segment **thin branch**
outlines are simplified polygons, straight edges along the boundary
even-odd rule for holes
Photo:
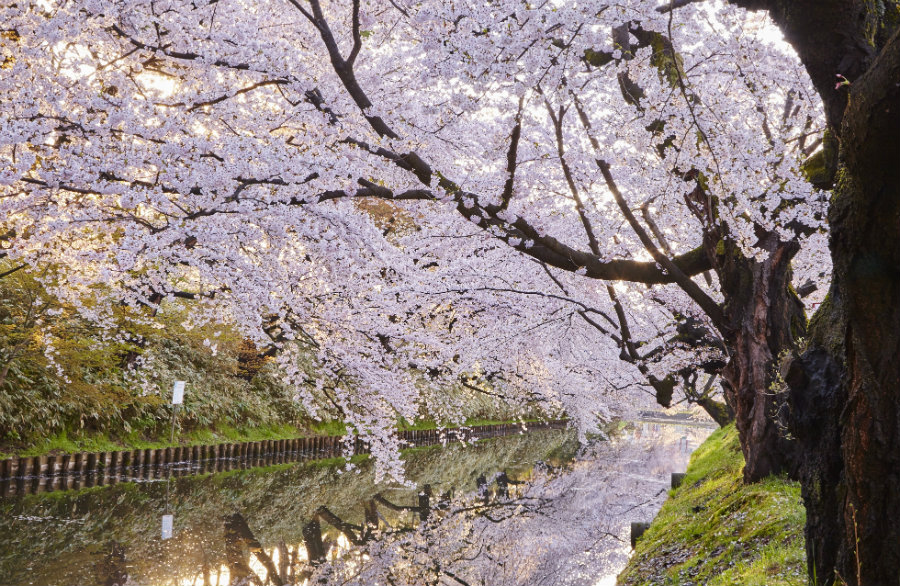
[[[610,284],[606,286],[608,295],[613,303],[615,312],[619,323],[619,328],[621,335],[621,345],[628,355],[631,361],[638,361],[639,357],[636,347],[634,343],[626,315],[623,307],[614,289]]]
[[[655,237],[662,247],[664,252],[669,256],[672,256],[672,251],[667,239],[651,215],[649,209],[649,203],[645,202],[640,208],[643,219],[648,226]],[[712,286],[712,279],[708,271],[703,273],[704,279],[708,286]]]
[[[287,0],[291,4],[318,29],[319,26],[315,18],[296,0]]]
[[[346,60],[348,67],[352,67],[362,47],[362,39],[360,31],[359,13],[360,9],[360,0],[353,0],[352,21],[352,29],[353,45],[351,51]]]
[[[108,29],[118,36],[126,40],[137,48],[160,54],[173,59],[188,61],[195,61],[201,59],[201,54],[189,52],[171,51],[163,47],[145,43],[134,38],[116,25],[113,25]],[[233,63],[223,60],[218,60],[211,62],[214,66],[244,71],[252,70],[251,65],[244,63]]]
[[[16,272],[26,267],[28,265],[24,264],[22,264],[18,266],[6,271],[2,273],[0,273],[0,279],[1,279],[15,273]]]
[[[465,581],[453,573],[445,569],[440,569],[439,572],[451,578],[456,582],[462,586],[470,586],[468,582]]]
[[[287,85],[290,83],[285,79],[272,79],[258,82],[252,85],[207,101],[194,103],[188,109],[188,111],[193,111],[206,106],[210,106],[224,101],[230,98],[250,92],[265,86],[276,85]],[[176,104],[172,106],[178,106],[184,104]]]
[[[511,398],[506,395],[492,392],[480,388],[466,381],[461,381],[461,383],[464,387],[476,392],[487,395],[507,400]]]
[[[402,7],[398,5],[395,1],[396,0],[389,0],[390,4],[400,12],[404,17],[409,18],[409,13]]]
[[[728,323],[720,306],[693,281],[667,256],[660,251],[632,213],[625,199],[615,183],[611,173],[609,164],[604,159],[597,159],[596,162],[607,185],[623,215],[646,249],[656,261],[674,277],[674,281],[704,310],[716,326],[723,329],[728,329]]]
[[[352,544],[357,545],[363,545],[365,541],[357,536],[357,531],[361,532],[363,527],[349,523],[345,521],[332,512],[324,505],[318,508],[314,515],[317,518],[325,521],[343,533]]]
[[[399,136],[381,117],[368,114],[372,104],[364,90],[360,86],[353,70],[353,62],[342,57],[336,40],[324,17],[319,0],[309,0],[312,11],[313,22],[319,32],[320,37],[324,43],[334,70],[347,91],[373,129],[380,137],[399,138]],[[295,0],[288,0],[295,4]]]
[[[608,336],[612,339],[619,345],[621,344],[621,338],[620,338],[605,328],[596,321],[589,317],[588,316],[586,311],[580,310],[578,313],[584,321],[599,331],[603,334]]]
[[[656,245],[634,215],[611,175],[610,166],[604,159],[600,158],[601,151],[599,143],[591,131],[591,125],[586,113],[576,99],[575,104],[583,127],[598,157],[595,161],[601,172],[608,188],[612,194],[621,212],[645,248],[659,265],[672,277],[673,282],[677,283],[707,314],[717,327],[727,329],[728,325],[722,310],[716,302],[710,297],[679,268],[675,262],[662,252]]]
[[[560,165],[571,194],[576,204],[576,210],[586,233],[591,251],[597,256],[601,255],[599,244],[587,214],[570,169],[565,158],[564,140],[562,130],[563,119],[566,111],[561,105],[556,114],[546,97],[544,103],[555,129],[555,136],[557,145],[557,149]]]
[[[501,210],[507,209],[512,197],[514,186],[516,167],[517,169],[517,155],[522,126],[522,114],[524,103],[524,95],[519,99],[518,111],[515,119],[516,123],[511,133],[510,140],[510,145],[507,154],[507,178],[501,198]]]

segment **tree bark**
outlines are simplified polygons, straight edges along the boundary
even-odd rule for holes
[[[770,253],[765,260],[759,261],[745,257],[732,242],[720,241],[716,246],[716,265],[726,302],[724,310],[731,329],[723,333],[731,358],[721,373],[727,403],[733,410],[745,460],[744,482],[755,482],[771,474],[786,473],[795,478],[798,470],[797,445],[787,435],[786,395],[776,392],[775,364],[780,352],[793,347],[796,340],[806,334],[806,319],[802,302],[790,286],[792,275],[790,261],[799,249],[797,242],[781,243],[774,233],[761,233],[757,245]]]
[[[833,278],[828,297],[810,323],[810,345],[786,365],[784,376],[790,388],[791,428],[802,455],[800,476],[807,513],[806,545],[811,582],[817,585],[879,586],[900,584],[900,335],[900,131],[900,3],[896,0],[733,0],[746,7],[767,9],[801,58],[823,100],[830,130],[838,141],[834,195],[829,213]],[[851,84],[835,89],[836,74],[842,74]]]
[[[897,585],[900,581],[900,325],[900,31],[895,31],[865,74],[853,82],[841,125],[839,165],[835,195],[829,214],[834,272],[828,299],[812,321],[810,347],[791,363],[785,376],[791,388],[791,404],[795,414],[792,426],[805,455],[800,477],[807,511],[806,533],[808,562],[816,584],[829,585],[842,582],[852,586]]]
[[[715,400],[709,397],[704,397],[696,401],[704,410],[720,427],[725,427],[735,420],[735,414],[727,404]]]

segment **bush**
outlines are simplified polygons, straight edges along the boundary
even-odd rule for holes
[[[276,369],[249,341],[241,338],[226,326],[216,326],[218,352],[212,352],[204,342],[214,336],[213,327],[188,329],[182,326],[187,309],[176,304],[165,306],[162,329],[152,328],[125,306],[115,318],[115,337],[111,341],[109,332],[78,316],[74,310],[54,299],[44,288],[47,275],[25,269],[0,278],[0,443],[24,445],[62,434],[104,433],[114,437],[137,434],[152,438],[168,430],[171,414],[169,391],[175,379],[187,381],[187,391],[178,421],[185,431],[223,426],[248,427],[300,424],[308,418],[279,379]],[[0,264],[0,274],[9,269]]]

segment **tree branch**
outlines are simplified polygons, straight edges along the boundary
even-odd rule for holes
[[[362,39],[360,31],[359,13],[360,7],[360,0],[353,0],[352,19],[352,29],[353,45],[351,51],[346,60],[348,67],[352,67],[362,47]]]
[[[366,113],[373,105],[355,77],[352,60],[346,60],[342,57],[336,41],[324,17],[319,0],[309,0],[312,11],[313,22],[318,29],[320,37],[324,43],[334,70],[347,91],[371,126],[380,136],[392,138],[400,137],[384,121],[381,117]],[[355,55],[351,54],[355,60]]]
[[[598,256],[601,254],[598,242],[589,219],[586,214],[585,208],[565,157],[564,141],[562,130],[562,124],[565,113],[565,109],[560,105],[558,112],[554,113],[553,109],[546,97],[544,103],[554,127],[557,146],[557,152],[560,164],[565,180],[576,205],[576,209],[583,226],[588,239],[589,247],[594,254]]]
[[[703,0],[673,0],[665,5],[660,6],[656,8],[656,11],[660,13],[667,13],[677,9],[691,4],[700,1],[705,1]]]
[[[1,279],[10,275],[11,275],[27,266],[26,264],[22,264],[18,266],[1,273],[0,274],[0,279]]]
[[[519,101],[518,111],[515,119],[516,121],[510,136],[510,145],[507,154],[507,177],[501,197],[501,210],[507,209],[512,197],[515,179],[515,174],[517,166],[517,155],[522,126],[522,114],[524,103],[524,96],[522,96]]]
[[[658,249],[631,211],[626,201],[612,178],[609,165],[605,160],[597,159],[596,163],[600,169],[606,183],[623,215],[651,256],[673,276],[673,280],[704,310],[716,326],[726,330],[730,327],[719,305],[711,298],[694,282],[670,259]]]

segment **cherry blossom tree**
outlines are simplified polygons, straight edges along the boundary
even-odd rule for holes
[[[581,280],[581,326],[608,331],[618,347],[605,346],[639,368],[666,404],[676,368],[652,372],[646,362],[679,317],[700,332],[701,346],[729,356],[722,380],[744,436],[749,479],[790,466],[789,452],[771,418],[778,399],[769,395],[772,359],[803,329],[802,307],[788,285],[798,231],[817,227],[823,206],[798,171],[822,117],[791,50],[766,36],[765,20],[715,6],[687,16],[706,21],[695,32],[673,23],[674,13],[640,5],[600,11],[570,6],[433,6],[277,4],[246,13],[236,5],[150,4],[50,4],[11,8],[6,42],[8,79],[21,89],[9,108],[8,229],[11,255],[28,263],[43,259],[77,267],[58,288],[61,295],[81,295],[96,282],[115,285],[125,302],[155,305],[166,295],[197,296],[209,319],[237,320],[255,341],[282,344],[281,363],[302,391],[306,376],[292,368],[292,347],[314,348],[330,379],[354,382],[336,400],[357,429],[386,429],[397,413],[408,417],[416,410],[417,384],[408,363],[455,377],[473,370],[485,353],[471,344],[465,360],[457,358],[464,335],[436,340],[436,311],[411,295],[399,307],[397,284],[429,282],[431,261],[418,263],[417,234],[384,238],[355,201],[380,197],[400,206],[417,233],[462,220],[537,262],[510,263],[510,284],[536,270],[555,296]],[[588,386],[554,344],[534,345],[524,356],[519,345],[503,362],[527,363],[532,385]],[[764,332],[739,322],[754,302],[772,316]],[[456,277],[494,272],[465,253],[456,258]],[[511,339],[496,323],[497,308],[481,317],[496,339]],[[482,293],[469,315],[494,306],[495,296]],[[754,287],[777,291],[781,301],[748,294]],[[618,291],[596,279],[641,283]],[[739,42],[712,32],[748,30]],[[440,300],[449,312],[461,311],[458,301]],[[463,281],[443,290],[475,290]],[[765,72],[750,65],[764,59],[771,63]],[[744,140],[763,126],[763,140]],[[571,340],[565,329],[549,340]],[[761,229],[772,242],[756,241]],[[363,387],[385,392],[356,394]]]
[[[697,358],[719,376],[740,432],[748,481],[804,464],[811,527],[827,526],[826,537],[808,536],[819,581],[829,582],[836,568],[849,583],[862,567],[876,580],[897,568],[874,541],[898,499],[881,493],[871,509],[861,473],[845,503],[841,441],[857,447],[854,470],[869,440],[857,444],[839,422],[848,379],[868,398],[896,378],[889,345],[865,350],[885,377],[857,375],[840,332],[883,332],[896,321],[896,288],[886,276],[875,305],[866,303],[868,282],[848,280],[855,258],[891,235],[853,221],[853,211],[895,191],[891,108],[897,39],[890,41],[896,2],[877,10],[859,2],[808,8],[805,2],[625,2],[607,5],[517,2],[258,2],[45,2],[4,6],[0,197],[4,253],[21,264],[51,263],[61,269],[53,290],[102,323],[112,302],[160,306],[167,295],[196,299],[195,321],[233,321],[258,345],[275,345],[286,376],[313,410],[310,388],[329,389],[334,403],[387,463],[398,444],[389,431],[398,415],[412,418],[423,405],[449,420],[455,409],[439,392],[446,381],[491,375],[505,392],[567,408],[583,422],[619,399],[617,377],[649,382],[664,401],[668,378]],[[785,375],[793,390],[826,379],[831,407],[809,407],[809,392],[780,393],[775,363],[807,336],[805,308],[795,288],[829,274],[822,236],[829,189],[841,164],[846,205],[832,206],[831,228],[847,249],[834,248],[839,274],[827,307],[845,320],[821,318],[809,350]],[[844,121],[847,94],[870,91],[880,117],[870,133],[865,105]],[[316,352],[324,376],[314,381],[296,365],[299,351]],[[852,560],[849,533],[861,518],[863,560]],[[873,402],[862,401],[860,429],[874,424]],[[795,443],[784,436],[793,412],[802,418]],[[809,434],[828,420],[828,451]],[[672,346],[680,325],[691,331],[684,348]],[[390,210],[383,222],[373,217],[375,199]],[[888,433],[876,454],[896,453]],[[815,490],[824,473],[835,491]],[[889,219],[892,207],[864,216]],[[873,63],[872,82],[857,81]],[[771,17],[742,9],[770,9]]]

